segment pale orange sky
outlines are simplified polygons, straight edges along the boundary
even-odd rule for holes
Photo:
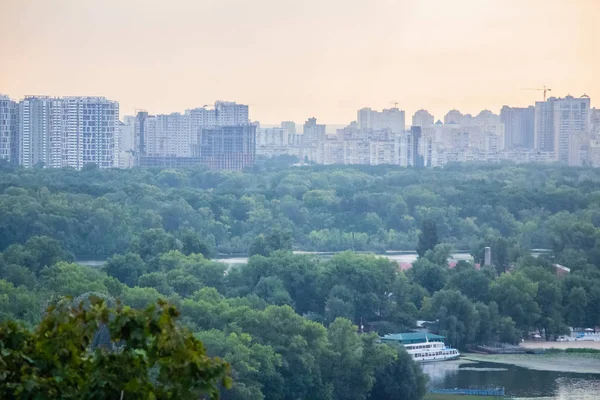
[[[425,107],[439,119],[452,107],[471,114],[485,108],[498,112],[502,105],[524,106],[542,98],[542,93],[519,89],[547,85],[556,96],[589,94],[594,106],[600,97],[600,0],[0,0],[0,92],[17,99],[27,94],[68,95],[101,95],[120,102],[121,114],[132,114],[137,107],[156,113],[181,111],[221,99],[250,104],[251,119],[271,124],[290,119],[300,123],[312,115],[326,123],[345,123],[355,119],[360,107],[389,108],[394,100],[407,112],[407,124],[415,110]]]

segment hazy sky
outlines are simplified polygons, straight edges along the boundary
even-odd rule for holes
[[[102,95],[120,102],[122,114],[132,114],[137,107],[155,113],[182,111],[221,99],[250,104],[251,118],[268,124],[290,119],[300,122],[313,115],[325,123],[346,123],[356,118],[356,110],[361,107],[390,108],[395,100],[407,113],[407,124],[415,110],[425,107],[439,119],[452,107],[474,114],[484,107],[497,112],[502,105],[528,105],[543,96],[538,92],[520,89],[548,85],[556,96],[590,94],[593,106],[600,102],[600,0],[0,0],[0,92],[17,99],[27,94],[70,95]]]

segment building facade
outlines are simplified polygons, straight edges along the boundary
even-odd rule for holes
[[[317,119],[313,117],[308,119],[305,123],[303,127],[303,144],[306,146],[315,146],[325,141],[326,137],[326,125],[322,124],[317,124]]]
[[[60,99],[42,96],[28,96],[19,103],[19,114],[20,164],[26,167],[32,167],[36,165],[42,165],[48,167],[62,167],[63,141],[68,121],[66,103]]]
[[[296,134],[296,126],[295,122],[291,121],[283,121],[280,126],[283,129],[289,134]]]
[[[248,124],[246,125],[224,126],[202,129],[201,137],[197,145],[195,146],[194,157],[199,157],[204,165],[207,165],[210,169],[227,170],[241,170],[246,167],[253,165],[255,161],[256,147],[256,126]]]
[[[402,133],[405,129],[405,112],[397,108],[385,109],[380,112],[369,108],[364,108],[357,111],[357,128],[364,130],[380,130],[389,129],[393,133]]]
[[[532,106],[525,108],[516,108],[505,106],[501,110],[500,117],[501,121],[504,125],[505,133],[505,147],[509,149],[515,148],[534,149],[534,130],[535,108]]]
[[[434,116],[430,114],[427,110],[422,109],[420,110],[419,110],[413,115],[412,120],[412,126],[427,127],[433,125],[434,125]]]
[[[18,133],[19,129],[18,122],[18,107],[17,103],[6,96],[0,94],[0,158],[12,163],[19,164],[19,140]]]
[[[94,164],[101,168],[118,167],[118,156],[119,106],[117,102],[101,97],[75,97],[53,98],[45,96],[28,96],[19,103],[18,147],[19,163],[26,167],[41,165],[48,167],[69,167],[80,169],[86,164]]]
[[[572,145],[577,146],[590,131],[590,99],[587,95],[579,98],[568,96],[564,98],[551,97],[546,102],[536,102],[535,109],[535,148],[542,151],[555,153],[558,161],[565,164],[578,165],[573,155],[578,153],[579,149],[572,149]]]

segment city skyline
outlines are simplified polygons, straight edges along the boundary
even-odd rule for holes
[[[252,123],[256,122],[265,127],[280,127],[282,123],[293,123],[298,127],[302,126],[308,119],[314,118],[327,127],[327,133],[334,133],[337,129],[345,127],[354,122],[360,123],[359,112],[367,110],[374,113],[381,113],[397,111],[403,114],[405,121],[404,127],[408,130],[411,126],[420,125],[415,123],[415,117],[420,118],[425,112],[429,118],[433,117],[433,122],[452,123],[460,123],[456,121],[447,121],[448,116],[458,114],[464,117],[474,117],[482,113],[490,112],[497,116],[501,115],[503,108],[522,108],[535,107],[536,103],[543,102],[543,97],[528,104],[504,104],[498,107],[477,109],[473,112],[465,112],[457,107],[451,107],[441,114],[433,114],[427,106],[422,107],[410,113],[397,102],[387,107],[380,108],[364,106],[356,110],[348,110],[349,114],[354,116],[345,121],[339,121],[332,123],[323,122],[314,112],[299,120],[293,120],[284,116],[279,122],[273,121],[264,122],[259,118],[253,118],[253,113],[248,112],[249,105],[237,100],[213,100],[200,106],[190,106],[175,110],[167,110],[163,112],[153,112],[143,107],[136,108],[132,113],[120,111],[119,121],[124,121],[128,118],[133,117],[141,110],[151,115],[167,116],[188,112],[201,111],[210,112],[215,109],[215,104],[226,103],[242,104],[246,109],[246,116]],[[47,94],[25,95],[21,97],[15,97],[0,91],[0,97],[17,102],[31,98],[53,98],[84,97],[107,98],[103,96],[87,95],[75,96],[68,95],[62,96]],[[546,100],[555,99],[561,99],[566,97],[581,98],[591,98],[587,92],[576,94],[569,92],[562,94],[548,92]],[[590,109],[598,109],[594,103],[590,103]],[[119,99],[113,99],[120,104]],[[301,128],[298,133],[302,134]]]
[[[600,3],[593,0],[576,0],[567,3],[555,0],[532,0],[525,3],[514,0],[491,0],[482,8],[476,0],[345,1],[286,3],[267,0],[244,2],[231,0],[199,2],[180,0],[168,4],[156,1],[97,2],[83,1],[47,2],[33,0],[1,3],[0,12],[7,17],[0,28],[0,52],[4,55],[0,70],[0,91],[17,100],[27,95],[80,96],[101,96],[119,101],[121,116],[134,114],[136,107],[157,115],[204,105],[216,99],[233,99],[252,107],[251,119],[268,125],[291,119],[299,124],[313,116],[324,124],[343,124],[355,119],[355,111],[362,108],[389,109],[394,101],[409,116],[425,108],[439,120],[452,108],[473,115],[486,108],[497,114],[503,106],[526,107],[542,100],[542,93],[520,89],[548,86],[556,97],[589,95],[592,99],[600,96],[598,40],[600,36]]]

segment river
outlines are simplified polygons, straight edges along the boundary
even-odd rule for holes
[[[504,387],[506,395],[514,398],[566,400],[597,400],[600,396],[600,374],[537,370],[524,368],[509,364],[485,362],[471,362],[462,360],[423,364],[423,369],[430,379],[429,384],[431,388],[446,389],[487,389]]]
[[[412,251],[390,251],[383,254],[377,254],[378,256],[387,258],[400,264],[401,266],[411,264],[416,261],[418,256],[416,252]],[[247,264],[248,260],[248,257],[240,256],[233,257],[223,256],[219,256],[213,260],[231,265]],[[451,253],[449,260],[450,263],[456,262],[462,260],[472,261],[473,257],[467,252],[462,251]],[[294,251],[295,254],[303,254],[314,255],[323,259],[328,259],[341,252],[318,252]],[[77,260],[77,263],[88,266],[99,267],[103,265],[106,260]],[[534,257],[549,251],[544,249],[535,249],[530,252]]]
[[[410,264],[417,260],[418,255],[414,252],[408,251],[402,252],[399,251],[395,252],[388,252],[384,254],[378,254],[378,256],[384,257],[397,262],[400,264]],[[233,257],[223,256],[219,256],[213,260],[230,265],[248,264],[248,257],[240,256]],[[295,254],[301,254],[314,255],[323,259],[328,259],[341,252],[316,252],[294,251]],[[472,256],[467,252],[457,252],[451,254],[449,261],[472,260]],[[78,264],[94,267],[101,267],[107,260],[77,260]],[[363,253],[372,254],[367,252]]]
[[[408,251],[402,252],[398,251],[396,252],[389,252],[382,254],[378,254],[376,256],[385,257],[400,264],[411,264],[416,261],[418,256],[416,252]],[[214,260],[217,261],[232,265],[239,264],[246,264],[248,261],[248,257],[219,257]],[[314,255],[323,259],[328,259],[341,252],[316,252],[294,251],[295,254],[301,254]],[[472,260],[472,256],[467,252],[456,252],[451,254],[449,261]],[[372,253],[364,252],[370,254]]]

